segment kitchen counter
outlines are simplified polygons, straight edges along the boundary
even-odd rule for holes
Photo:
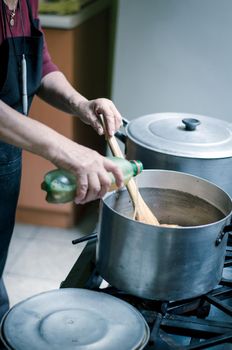
[[[96,0],[88,5],[87,5],[76,14],[70,15],[62,15],[40,14],[40,18],[42,27],[45,28],[69,29],[72,29],[80,25],[101,12],[105,9],[110,6],[111,1],[109,0]]]

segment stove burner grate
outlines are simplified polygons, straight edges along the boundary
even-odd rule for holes
[[[149,300],[134,296],[119,290],[109,285],[102,290],[102,277],[97,273],[95,263],[96,240],[89,241],[77,261],[70,273],[62,284],[62,288],[69,287],[84,288],[97,291],[100,290],[119,298],[129,303],[138,309],[145,319],[149,326],[150,330],[150,339],[145,349],[150,350],[186,350],[209,349],[232,349],[232,244],[231,234],[229,235],[227,251],[224,268],[229,272],[229,278],[223,277],[218,286],[212,291],[202,296],[186,300],[165,302],[159,301]]]

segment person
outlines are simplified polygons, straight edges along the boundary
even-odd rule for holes
[[[20,185],[21,167],[21,150],[23,149],[45,158],[50,161],[57,167],[66,169],[76,174],[78,185],[75,202],[81,204],[103,197],[111,184],[107,172],[112,172],[115,176],[118,187],[123,186],[123,176],[121,171],[113,162],[96,152],[65,137],[54,130],[34,119],[26,117],[35,94],[48,103],[80,119],[85,123],[91,125],[101,136],[103,132],[99,116],[103,115],[109,135],[113,135],[120,126],[122,119],[119,112],[111,100],[103,98],[88,100],[72,87],[63,74],[51,60],[41,28],[38,17],[38,0],[0,0],[0,17],[1,22],[0,29],[0,320],[9,307],[9,301],[2,277],[8,249],[15,222],[15,214]]]

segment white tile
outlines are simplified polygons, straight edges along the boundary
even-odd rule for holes
[[[35,233],[38,228],[38,226],[26,224],[17,223],[15,226],[13,234],[13,238],[17,237],[26,238],[26,239],[28,238],[32,239],[33,238]]]
[[[72,240],[87,234],[91,234],[97,225],[98,213],[95,206],[90,207],[79,222],[77,226],[71,229],[65,229],[37,226],[17,223],[15,227],[13,237],[11,242],[6,266],[4,272],[4,277],[11,304],[12,305],[28,297],[44,291],[59,288],[61,282],[66,278],[84,247],[85,243],[73,245]]]
[[[32,240],[28,238],[18,237],[14,236],[11,241],[8,254],[6,265],[4,270],[10,272],[8,271],[14,270],[15,266],[16,267],[18,260],[25,256],[26,253],[27,255],[27,247],[31,245]]]
[[[65,229],[46,227],[41,227],[39,228],[38,228],[35,234],[36,239],[40,240],[44,240],[44,239],[51,242],[56,242],[60,243],[65,242],[72,244],[71,241],[83,235],[84,234],[80,233],[77,229]]]
[[[46,279],[58,280],[62,281],[66,276],[77,259],[81,251],[79,247],[74,247],[71,243],[67,242],[62,242],[62,244],[59,244],[46,239],[42,240],[34,239],[36,240],[31,241],[24,250],[24,254],[20,255],[17,260],[17,264],[14,264],[12,267],[8,265],[7,271],[13,273],[20,275],[18,276],[36,277]]]
[[[4,280],[8,293],[10,301],[10,305],[11,307],[17,303],[39,293],[59,288],[58,282],[46,279],[33,278],[11,274],[4,274]]]

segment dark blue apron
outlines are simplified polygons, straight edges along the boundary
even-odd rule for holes
[[[25,54],[27,62],[27,76],[28,106],[30,107],[32,100],[40,85],[42,73],[43,35],[38,26],[38,22],[33,18],[29,0],[25,0],[28,8],[31,26],[31,37],[24,37],[6,38],[6,26],[9,25],[6,18],[6,10],[5,5],[2,1],[3,21],[2,26],[5,33],[5,39],[0,47],[0,99],[16,110],[22,113],[22,98],[21,65],[22,54]],[[6,260],[8,249],[14,226],[15,220],[15,215],[19,192],[21,173],[21,149],[0,141],[0,320],[9,307],[8,297],[2,279],[2,275]]]

